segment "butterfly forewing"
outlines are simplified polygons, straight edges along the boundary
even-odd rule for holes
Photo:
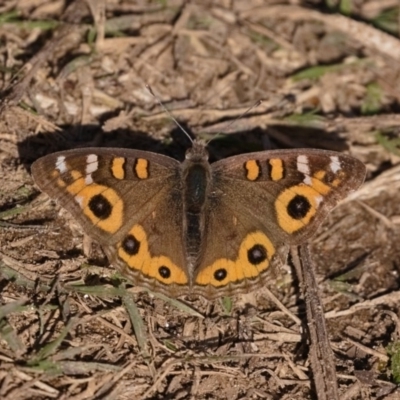
[[[274,241],[280,241],[290,244],[300,244],[312,236],[316,229],[326,216],[337,204],[360,186],[364,180],[366,171],[364,164],[350,156],[330,151],[306,149],[281,150],[253,153],[232,157],[213,164],[213,169],[219,190],[225,195],[221,196],[223,207],[235,209],[239,207],[245,211],[239,215],[250,225],[255,221],[263,225],[265,230],[272,236]]]

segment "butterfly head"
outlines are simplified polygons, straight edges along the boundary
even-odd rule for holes
[[[207,162],[209,157],[209,155],[206,149],[206,145],[204,141],[200,139],[195,139],[193,142],[192,147],[187,150],[185,156],[185,160],[193,162],[203,162],[203,161]]]

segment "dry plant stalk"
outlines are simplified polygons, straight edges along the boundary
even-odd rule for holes
[[[310,339],[310,345],[311,365],[314,375],[314,383],[318,400],[339,400],[339,396],[335,364],[333,354],[328,335],[321,297],[319,291],[308,243],[291,249],[291,254],[297,275],[300,281],[300,285],[306,304],[307,322],[308,332]]]

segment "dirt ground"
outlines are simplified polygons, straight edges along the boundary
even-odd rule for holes
[[[168,110],[195,137],[210,138],[217,132],[225,132],[208,145],[212,161],[255,150],[308,147],[347,152],[365,163],[368,172],[365,185],[331,213],[310,242],[337,369],[340,399],[400,399],[400,134],[400,73],[399,6],[397,0],[321,1],[227,0],[207,1],[57,0],[0,0],[0,78],[1,82],[0,151],[0,399],[232,399],[316,399],[315,383],[310,363],[304,300],[293,268],[286,264],[272,276],[267,289],[210,302],[200,297],[173,299],[133,286],[112,268],[98,245],[85,239],[77,222],[35,186],[29,172],[31,163],[42,155],[70,148],[96,146],[150,150],[182,160],[190,143],[145,87],[149,84]],[[261,99],[262,103],[244,113]],[[281,308],[268,291],[278,298]]]

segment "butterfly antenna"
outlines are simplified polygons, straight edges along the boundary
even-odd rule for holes
[[[224,128],[227,130],[239,120],[245,116],[246,114],[250,113],[251,110],[261,105],[263,101],[264,100],[259,100],[256,102],[241,114],[238,116]],[[207,141],[206,145],[208,145],[210,141],[216,138],[224,133],[225,132],[217,132],[216,135]]]
[[[174,117],[170,112],[164,105],[158,97],[153,91],[151,87],[150,86],[146,84],[145,86],[150,93],[156,100],[158,103],[170,118],[186,135],[193,144],[193,140],[189,134],[182,126]]]

